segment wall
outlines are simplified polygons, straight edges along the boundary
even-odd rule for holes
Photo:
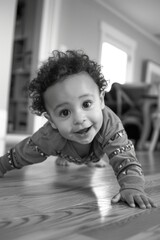
[[[10,79],[11,62],[12,60],[11,55],[12,57],[12,49],[14,33],[14,29],[16,5],[16,0],[4,0],[6,1],[0,0],[0,29],[1,33],[0,42],[0,62],[1,66],[0,77],[0,86],[1,84],[0,91],[0,109],[6,109],[8,103],[8,99],[6,94],[6,90],[8,93],[8,86]]]
[[[84,49],[89,56],[97,61],[99,60],[100,42],[100,24],[102,20],[123,32],[125,34],[137,41],[136,63],[134,75],[135,82],[141,81],[142,69],[142,64],[147,58],[160,64],[160,44],[157,44],[149,38],[125,21],[103,6],[97,3],[96,0],[42,0],[43,2],[42,11],[43,9],[41,31],[40,36],[34,46],[34,48],[39,49],[39,54],[36,53],[36,59],[38,58],[39,63],[48,57],[49,53],[54,49],[58,48],[79,49]],[[1,124],[0,135],[0,154],[3,152],[4,140],[6,133],[6,129],[8,105],[8,95],[10,83],[12,52],[16,6],[16,0],[0,0],[0,29],[1,33],[0,44],[0,61],[1,65],[0,78],[0,120]],[[36,71],[37,65],[34,64],[33,72]]]
[[[3,154],[4,146],[4,139],[6,132],[7,122],[8,100],[8,95],[10,83],[11,62],[12,60],[11,55],[12,57],[12,50],[14,31],[15,16],[16,6],[16,0],[0,0],[0,31],[1,35],[0,40],[0,64],[1,68],[0,75],[0,121],[1,125],[0,132],[0,156],[2,152]]]
[[[59,48],[64,47],[72,49],[83,49],[93,58],[97,60],[99,56],[100,28],[100,22],[104,21],[116,28],[120,30],[125,34],[137,41],[137,47],[135,68],[134,77],[136,83],[142,80],[142,65],[143,61],[148,59],[153,60],[160,63],[160,45],[148,38],[142,33],[138,30],[106,8],[102,6],[93,0],[63,0],[62,3],[59,33]]]

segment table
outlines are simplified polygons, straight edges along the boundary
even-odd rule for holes
[[[143,108],[142,106],[143,122],[143,126],[141,136],[139,142],[138,140],[137,149],[140,150],[144,150],[146,145],[147,140],[151,131],[152,123],[152,109],[155,105],[156,108],[158,101],[158,96],[154,95],[153,95],[147,94],[149,95],[144,95],[143,100],[143,104],[142,102]]]

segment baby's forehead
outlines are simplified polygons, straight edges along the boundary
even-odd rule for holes
[[[103,92],[106,88],[108,84],[106,80],[104,79],[105,78],[101,79],[94,75],[93,77],[91,72],[91,74],[85,71],[80,71],[82,72],[74,73],[73,73],[69,75],[63,77],[59,79],[56,83],[58,82],[62,82],[64,81],[72,78],[77,79],[78,77],[79,83],[84,77],[86,81],[85,84],[89,83],[88,82],[88,79],[92,80],[92,81],[95,85],[95,87],[99,89],[99,92]]]
[[[97,88],[98,86],[95,80],[86,72],[79,72],[81,73],[73,74],[68,76],[64,79],[61,81],[59,82],[62,82],[62,85],[69,85],[71,88],[73,85],[77,86],[77,90],[79,86],[90,86],[90,88]]]
[[[76,100],[81,99],[88,96],[99,96],[99,90],[97,85],[94,81],[90,76],[83,73],[79,74],[76,74],[72,75],[63,81],[61,81],[52,86],[48,88],[44,94],[44,100],[48,102],[48,103],[59,102],[65,102],[69,100],[69,102],[74,101],[78,101]]]
[[[91,78],[94,82],[94,80],[90,74],[88,72],[84,71],[79,71],[81,72],[74,73],[64,76],[58,80],[60,81],[59,82],[63,81],[62,82],[64,81],[72,78],[77,79],[78,78],[80,80],[84,78],[84,76],[87,80],[87,78]]]

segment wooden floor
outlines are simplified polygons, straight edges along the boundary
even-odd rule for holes
[[[153,209],[143,210],[136,208],[130,208],[122,202],[111,206],[110,199],[117,193],[119,188],[113,172],[109,165],[103,169],[71,165],[68,167],[59,167],[55,165],[55,158],[51,157],[47,159],[44,163],[24,168],[25,169],[10,172],[2,179],[0,179],[0,240],[57,240],[91,240],[95,239],[106,240],[126,240],[139,240],[146,239],[153,240],[160,239],[160,153],[149,154],[146,152],[139,152],[137,155],[144,169],[146,180],[146,191],[155,201],[158,207]]]

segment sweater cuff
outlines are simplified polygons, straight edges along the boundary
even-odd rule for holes
[[[0,157],[0,172],[4,175],[6,172],[11,170],[15,168],[9,163],[9,161],[8,154],[6,154],[2,157]]]
[[[134,175],[130,176],[126,176],[122,178],[119,180],[119,184],[121,188],[120,191],[131,188],[134,189],[136,189],[142,192],[144,192],[145,184],[144,176],[142,175],[143,176]]]

